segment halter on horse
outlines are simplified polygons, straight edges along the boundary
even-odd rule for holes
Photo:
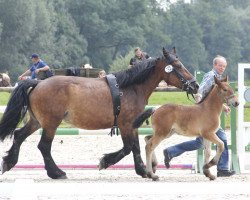
[[[48,176],[55,179],[62,178],[66,178],[66,173],[59,169],[55,163],[51,155],[51,146],[57,128],[63,120],[64,120],[76,127],[86,129],[92,130],[108,128],[112,127],[114,120],[112,100],[106,78],[90,78],[63,76],[55,76],[42,81],[30,80],[22,81],[13,92],[2,119],[0,123],[0,140],[4,140],[8,136],[14,135],[14,139],[13,144],[7,155],[3,158],[2,167],[2,174],[14,167],[18,159],[20,146],[27,137],[40,128],[44,129],[38,147],[43,156]],[[149,97],[160,81],[164,80],[169,84],[184,89],[190,93],[196,93],[198,89],[198,85],[193,76],[183,65],[178,59],[175,52],[168,52],[163,48],[163,57],[156,59],[152,59],[139,63],[135,67],[120,72],[114,73],[123,96],[121,98],[121,109],[117,121],[123,142],[123,148],[115,152],[104,155],[100,161],[99,169],[104,169],[118,162],[132,151],[134,159],[136,173],[146,178],[146,171],[140,153],[140,149],[138,135],[138,131],[132,127],[132,122],[144,109]],[[23,117],[28,109],[31,119],[20,129],[16,129],[18,123]],[[168,65],[172,65],[172,71],[166,70]]]
[[[197,136],[201,136],[204,138],[205,152],[205,164],[203,168],[203,172],[210,180],[214,180],[215,176],[211,174],[209,168],[217,164],[224,149],[224,143],[220,140],[216,134],[216,132],[220,124],[220,117],[222,110],[224,100],[229,106],[231,105],[235,107],[239,105],[239,102],[232,89],[227,82],[227,78],[221,82],[215,76],[215,82],[216,84],[208,95],[203,100],[203,101],[195,105],[189,106],[169,104],[164,105],[155,110],[153,109],[149,109],[136,118],[133,124],[134,129],[140,127],[143,122],[152,115],[152,126],[154,130],[153,136],[145,138],[147,143],[145,147],[146,151],[147,169],[148,177],[158,181],[158,176],[154,174],[153,169],[156,166],[155,161],[154,149],[159,145],[161,141],[172,136],[175,133],[186,136],[192,137]],[[209,163],[209,158],[211,149],[211,142],[215,143],[218,148],[215,156]]]

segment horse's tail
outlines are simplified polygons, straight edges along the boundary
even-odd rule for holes
[[[144,121],[150,117],[154,112],[156,110],[153,108],[149,108],[151,109],[148,109],[142,113],[137,117],[133,123],[133,128],[138,128],[142,125]]]
[[[29,89],[35,88],[39,81],[35,80],[28,79],[28,80],[21,81],[12,93],[4,113],[0,122],[0,140],[3,141],[8,136],[12,136],[18,124],[24,117],[27,111],[29,104]]]

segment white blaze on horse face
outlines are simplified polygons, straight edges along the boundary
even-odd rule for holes
[[[172,72],[173,70],[173,66],[171,65],[167,65],[165,68],[165,72],[168,73]]]

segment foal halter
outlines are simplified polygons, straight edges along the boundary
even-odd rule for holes
[[[225,100],[227,105],[229,105],[229,100],[235,97],[235,94],[234,93],[227,97],[228,96],[224,96],[223,98],[223,95],[221,91],[219,91],[219,96],[220,96]]]

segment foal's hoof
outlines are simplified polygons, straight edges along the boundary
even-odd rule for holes
[[[210,181],[212,181],[216,179],[216,176],[212,175],[210,175],[209,178]]]
[[[153,182],[154,181],[159,181],[159,177],[155,175],[152,177]]]
[[[142,174],[142,176],[141,174],[142,178],[147,178],[148,177],[147,174]]]

